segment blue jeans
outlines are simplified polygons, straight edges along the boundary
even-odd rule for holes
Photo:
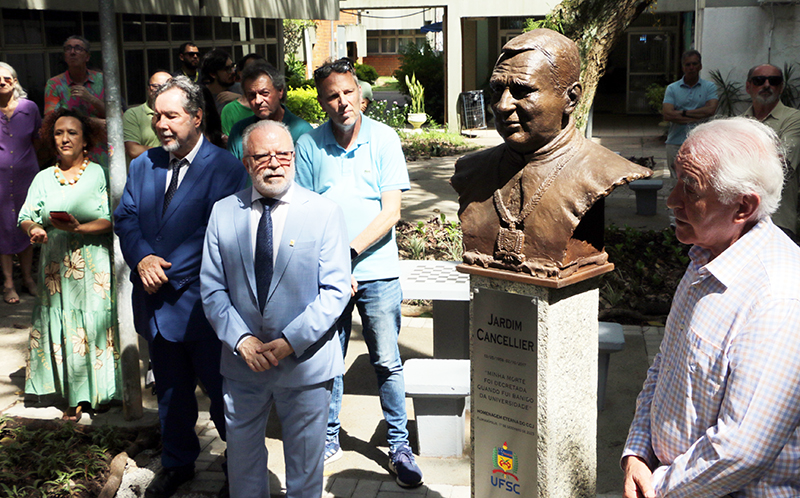
[[[344,354],[346,355],[352,324],[352,311],[357,306],[363,327],[362,334],[368,348],[370,360],[377,377],[381,407],[388,426],[387,440],[391,452],[403,444],[408,444],[407,418],[405,403],[405,389],[402,364],[397,343],[400,329],[402,293],[399,278],[392,279],[358,282],[358,291],[350,301],[336,325]],[[343,392],[343,376],[338,376],[334,380],[331,396],[331,402],[328,419],[327,440],[338,440],[340,426],[339,415],[341,408]]]

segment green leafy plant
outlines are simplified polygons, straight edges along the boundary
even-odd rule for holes
[[[406,84],[405,77],[415,74],[417,79],[423,86],[425,90],[425,107],[428,113],[438,122],[444,122],[445,93],[444,84],[444,53],[436,53],[427,43],[421,48],[411,42],[402,45],[399,52],[402,58],[401,66],[392,74],[397,80],[399,91],[406,95],[410,95]]]
[[[398,129],[404,128],[409,108],[407,104],[400,105],[396,102],[391,103],[386,100],[378,100],[372,102],[365,113],[368,116],[393,128]]]
[[[410,259],[416,260],[420,260],[425,259],[425,238],[418,236],[412,236],[409,240]]]
[[[735,116],[737,113],[736,106],[740,103],[745,101],[742,84],[732,80],[729,71],[727,79],[722,76],[719,70],[710,70],[710,77],[717,87],[718,93],[718,101],[717,114],[727,117]]]
[[[662,110],[665,93],[666,89],[666,85],[662,85],[655,83],[653,83],[646,88],[645,95],[652,110],[660,114]]]
[[[315,88],[307,87],[291,89],[287,92],[287,96],[284,104],[294,114],[310,123],[320,123],[326,119],[326,114],[322,109],[317,99],[317,93]]]
[[[362,81],[365,81],[371,85],[375,83],[379,76],[376,69],[372,66],[367,64],[355,64],[354,69],[355,69],[357,78]]]
[[[783,71],[785,84],[783,92],[781,95],[781,100],[783,104],[789,107],[796,108],[800,105],[800,77],[796,75],[795,65],[790,63],[784,63]]]
[[[416,78],[416,73],[412,73],[411,79],[408,75],[405,75],[405,82],[412,100],[411,107],[413,113],[425,113],[425,106],[424,95],[425,91],[424,87]]]
[[[23,497],[46,496],[50,497],[95,496],[99,494],[111,458],[132,442],[135,437],[130,431],[118,428],[97,428],[77,426],[71,423],[37,422],[34,430],[11,419],[0,419],[0,496]]]
[[[461,134],[430,129],[426,129],[419,133],[410,133],[403,131],[398,131],[401,141],[401,143],[406,159],[412,161],[424,158],[460,155],[475,149],[477,147],[467,142]]]

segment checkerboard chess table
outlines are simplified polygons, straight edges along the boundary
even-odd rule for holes
[[[433,300],[433,324],[434,358],[445,359],[469,359],[469,324],[470,280],[469,275],[457,272],[455,267],[461,262],[425,260],[400,260],[401,275],[400,280],[404,299]]]

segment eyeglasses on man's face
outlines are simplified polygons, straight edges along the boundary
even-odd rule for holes
[[[765,84],[768,80],[771,86],[779,86],[783,84],[783,77],[778,75],[779,76],[754,76],[750,78],[751,83],[757,86],[761,86]]]
[[[197,52],[185,52],[182,54],[186,57],[190,57],[192,58],[196,57],[199,57],[199,51]]]
[[[80,53],[87,52],[87,50],[84,46],[77,44],[75,45],[65,45],[63,48],[64,52],[67,53],[72,52],[76,53]]]
[[[280,165],[285,166],[290,164],[295,151],[277,151],[279,152],[272,153],[256,154],[244,156],[246,158],[250,158],[254,162],[256,166],[261,166],[265,164],[272,164],[272,158],[275,158]]]

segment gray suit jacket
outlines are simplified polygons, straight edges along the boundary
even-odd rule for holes
[[[336,204],[299,186],[295,186],[277,256],[267,302],[263,314],[259,313],[250,227],[251,189],[246,189],[217,202],[213,209],[206,234],[201,273],[201,293],[205,314],[223,344],[221,374],[233,380],[248,382],[273,382],[276,386],[291,388],[311,385],[326,381],[344,372],[343,356],[334,325],[350,299],[350,268],[349,241],[342,212]],[[284,336],[296,352],[281,361],[279,366],[263,372],[253,372],[235,351],[236,344],[248,333],[266,343]]]

